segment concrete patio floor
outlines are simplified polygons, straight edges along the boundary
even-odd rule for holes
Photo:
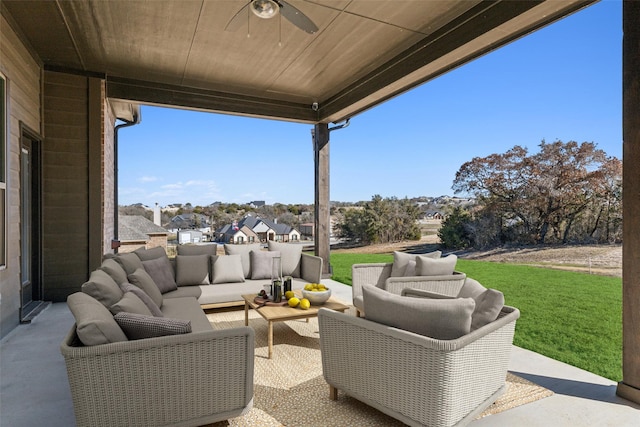
[[[64,361],[59,351],[60,344],[73,323],[73,317],[64,303],[57,303],[49,306],[29,324],[20,325],[0,341],[0,427],[30,427],[35,426],[64,427],[75,426],[75,421]],[[472,422],[473,427],[488,426],[640,426],[640,406],[615,396],[616,383],[588,372],[514,346],[509,369],[515,374],[552,390],[555,395]],[[338,282],[323,280],[333,291],[335,296],[344,301],[351,301],[351,288]]]

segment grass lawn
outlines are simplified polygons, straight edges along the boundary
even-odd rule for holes
[[[459,259],[456,268],[488,287],[504,292],[506,304],[517,307],[522,315],[517,322],[514,344],[616,381],[622,380],[622,280],[618,278],[517,265]],[[351,265],[355,263],[393,262],[392,254],[369,254],[333,253],[331,257],[333,279],[351,285]]]

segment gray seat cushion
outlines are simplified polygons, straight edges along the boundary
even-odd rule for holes
[[[199,305],[198,301],[190,297],[185,298],[170,298],[165,300],[162,310],[164,317],[176,319],[187,320],[191,322],[191,327],[193,332],[209,331],[213,329],[206,316],[206,315]]]

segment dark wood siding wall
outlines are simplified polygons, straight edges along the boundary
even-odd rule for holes
[[[45,300],[64,301],[69,294],[78,291],[82,283],[86,281],[91,270],[99,266],[102,249],[101,177],[102,93],[100,89],[102,80],[56,72],[46,71],[44,78],[44,118],[45,140],[43,146],[43,242],[44,258],[43,265]]]

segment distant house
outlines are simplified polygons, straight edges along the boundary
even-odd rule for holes
[[[219,242],[237,244],[256,243],[260,241],[258,235],[252,230],[246,226],[238,227],[237,223],[224,225],[217,234]]]
[[[262,207],[266,205],[265,201],[261,200],[263,201],[257,200],[259,201],[252,201],[248,204],[253,208],[258,208]]]
[[[242,220],[221,227],[216,233],[216,237],[218,241],[227,243],[231,242],[232,237],[234,243],[251,243],[255,241],[263,242],[272,241],[287,242],[300,240],[301,234],[297,229],[285,224],[278,224],[277,222],[254,216],[247,214]],[[236,241],[239,239],[243,240],[240,242]]]
[[[170,233],[165,229],[155,224],[151,221],[144,217],[139,215],[118,215],[118,238],[120,242],[120,246],[118,250],[120,253],[131,252],[137,249],[142,248],[149,249],[155,247],[160,247],[167,248],[167,235]]]
[[[169,223],[165,225],[165,228],[172,233],[176,233],[181,230],[198,230],[205,234],[211,234],[211,228],[208,216],[196,213],[189,213],[187,214],[182,214],[174,216]]]
[[[442,212],[430,210],[425,212],[425,219],[432,220],[442,220],[444,219],[444,215]]]
[[[199,230],[188,229],[186,230],[178,230],[177,235],[178,244],[200,243],[204,241],[204,236],[203,232]]]

